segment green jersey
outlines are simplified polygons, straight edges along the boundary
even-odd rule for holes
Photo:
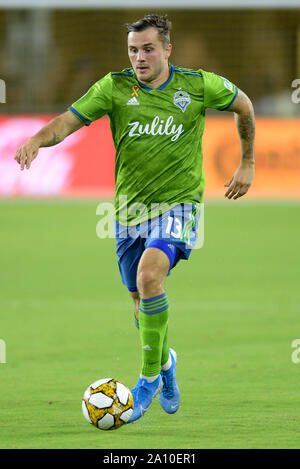
[[[114,144],[116,149],[115,172],[115,183],[116,187],[115,200],[116,220],[121,223],[136,224],[153,217],[179,203],[198,203],[202,201],[204,186],[202,143],[206,108],[225,110],[231,105],[237,94],[237,87],[225,78],[210,72],[181,68],[170,65],[170,72],[168,80],[157,88],[152,88],[139,82],[132,68],[126,69],[119,73],[110,73],[98,81],[77,101],[69,109],[87,125],[107,114],[109,118]]]

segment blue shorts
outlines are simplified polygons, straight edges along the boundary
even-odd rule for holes
[[[200,214],[199,206],[189,203],[183,203],[177,205],[170,210],[150,220],[146,221],[134,226],[125,226],[115,221],[116,249],[120,273],[123,284],[132,292],[137,291],[137,272],[140,259],[144,251],[149,247],[155,247],[162,250],[168,257],[170,262],[169,275],[172,268],[177,264],[180,259],[188,259],[192,250],[196,243],[197,239],[197,231]]]

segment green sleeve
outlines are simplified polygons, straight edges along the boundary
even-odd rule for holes
[[[94,121],[100,118],[106,114],[110,114],[112,109],[112,77],[110,73],[104,77],[91,86],[89,90],[84,95],[71,105],[68,109],[80,118],[86,125],[90,125]]]
[[[204,104],[205,108],[211,108],[219,110],[226,110],[234,101],[237,95],[238,88],[232,83],[230,81],[223,77],[210,72],[208,72],[201,70],[203,76],[204,84]]]

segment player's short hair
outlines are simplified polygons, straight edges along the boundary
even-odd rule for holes
[[[144,16],[144,18],[138,20],[132,23],[128,23],[125,25],[127,28],[127,35],[131,32],[140,32],[152,27],[157,29],[159,38],[163,44],[166,45],[170,43],[170,37],[171,23],[168,19],[166,14],[162,16],[155,14],[149,14]]]

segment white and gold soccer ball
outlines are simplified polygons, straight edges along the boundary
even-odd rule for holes
[[[82,406],[83,415],[89,423],[102,430],[112,430],[120,427],[127,422],[132,414],[134,405],[133,397],[129,388],[119,381],[111,378],[107,378],[97,380],[88,387],[83,395]]]

